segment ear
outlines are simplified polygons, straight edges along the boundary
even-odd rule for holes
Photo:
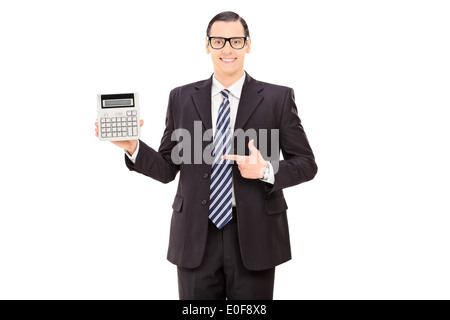
[[[250,53],[251,45],[251,38],[249,37],[246,43],[246,53],[248,54]]]
[[[206,43],[205,41],[206,45],[206,53],[209,54],[210,54],[210,50],[208,38],[206,36]]]

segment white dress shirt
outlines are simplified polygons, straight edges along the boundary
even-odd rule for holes
[[[230,123],[232,132],[234,132],[234,127],[241,94],[243,85],[245,80],[245,71],[240,79],[228,88],[227,88],[230,92],[228,100],[230,104]],[[211,102],[212,128],[214,134],[216,130],[216,123],[220,106],[223,100],[221,93],[222,90],[227,89],[216,79],[214,75],[212,79],[211,98]],[[274,184],[275,179],[272,165],[268,161],[269,174],[267,179],[262,178],[259,180],[272,184]],[[125,152],[130,160],[135,163],[137,155],[139,151],[139,141],[135,152],[131,155],[127,152]],[[234,187],[232,187],[232,198],[233,206],[236,206],[234,192]]]

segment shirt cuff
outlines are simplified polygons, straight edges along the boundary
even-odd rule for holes
[[[260,180],[271,184],[273,185],[275,181],[274,171],[273,168],[272,164],[268,161],[268,165],[269,173],[267,179],[261,178]]]
[[[131,156],[129,152],[125,150],[125,153],[133,164],[135,164],[137,155],[138,155],[139,148],[140,142],[139,144],[139,139],[137,145],[135,152]]]

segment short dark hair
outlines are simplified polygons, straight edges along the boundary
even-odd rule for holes
[[[212,19],[209,23],[207,29],[206,34],[209,38],[212,25],[217,21],[230,21],[228,22],[235,21],[240,21],[244,29],[245,36],[248,37],[250,36],[249,31],[247,24],[244,19],[237,14],[237,13],[229,11],[225,11],[218,14],[214,17]]]

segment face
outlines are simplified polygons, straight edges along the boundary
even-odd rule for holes
[[[246,54],[250,52],[250,47],[251,41],[249,37],[243,49],[233,49],[228,41],[223,48],[218,50],[211,48],[207,38],[206,43],[206,53],[211,54],[211,58],[214,66],[214,72],[223,76],[231,77],[236,76],[241,76],[244,70],[244,59]],[[217,21],[211,26],[210,35],[212,37],[221,37],[225,38],[238,37],[244,37],[245,35],[243,25],[238,21]]]

